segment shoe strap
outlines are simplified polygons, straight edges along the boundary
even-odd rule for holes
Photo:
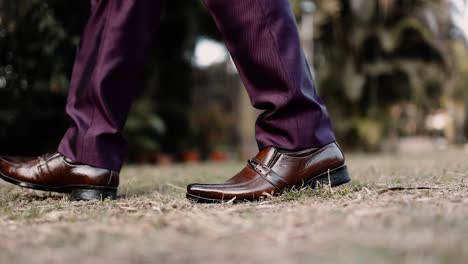
[[[289,183],[269,167],[255,160],[248,160],[248,163],[252,169],[266,181],[268,182],[275,187],[279,191],[283,191],[285,188],[289,187]]]

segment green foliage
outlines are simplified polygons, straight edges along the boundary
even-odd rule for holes
[[[67,126],[67,122],[64,112],[67,91],[76,49],[90,10],[89,1],[37,0],[20,0],[10,1],[0,0],[0,153],[28,154],[54,150]],[[189,123],[191,75],[190,59],[197,34],[203,34],[215,36],[213,23],[199,2],[187,1],[168,1],[165,6],[157,43],[148,67],[145,86],[134,110],[130,115],[126,132],[129,141],[130,154],[147,153],[158,150],[177,152],[186,145],[179,139],[190,137]],[[198,30],[200,24],[203,30]]]
[[[320,91],[331,111],[339,137],[345,140],[347,144],[375,149],[382,138],[387,136],[392,127],[390,108],[396,105],[410,102],[416,106],[421,116],[441,107],[447,91],[451,88],[454,71],[452,66],[454,59],[449,45],[451,41],[448,37],[448,18],[447,7],[444,1],[415,1],[393,0],[367,1],[333,0],[318,0],[315,20],[316,42],[316,75]],[[417,121],[418,133],[423,128],[424,119],[420,117]]]
[[[66,127],[66,121],[63,112],[68,84],[68,78],[73,63],[74,53],[85,18],[82,14],[89,8],[85,1],[78,1],[68,2],[57,0],[51,1],[25,0],[0,1],[0,139],[1,153],[31,154],[53,149]]]
[[[318,87],[330,110],[339,139],[348,145],[375,150],[382,139],[392,134],[405,135],[421,132],[425,115],[436,109],[465,103],[468,93],[465,85],[468,81],[468,53],[465,45],[449,38],[447,11],[444,1],[410,0],[315,0],[316,10],[314,15],[315,49],[314,62]],[[53,151],[67,126],[63,110],[77,44],[89,13],[89,1],[37,0],[0,0],[0,153],[25,154]],[[126,131],[132,156],[156,151],[177,152],[189,148],[208,148],[215,142],[227,142],[222,136],[234,120],[221,118],[213,113],[218,110],[229,111],[214,103],[204,109],[193,109],[191,105],[194,72],[190,60],[196,40],[200,35],[220,39],[214,23],[199,1],[166,1],[158,40],[148,66],[145,87],[129,119]],[[301,18],[301,0],[291,0],[297,19]]]

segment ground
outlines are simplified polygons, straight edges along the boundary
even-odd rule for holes
[[[221,181],[241,168],[241,163],[180,165],[171,167],[129,166],[123,170],[120,197],[117,201],[89,202],[72,202],[65,196],[28,191],[6,184],[0,184],[0,263],[237,263],[468,263],[468,154],[459,149],[444,152],[406,155],[349,154],[348,164],[353,178],[352,184],[335,189],[323,188],[291,191],[279,197],[253,203],[210,205],[193,204],[184,199],[185,187],[189,182]]]

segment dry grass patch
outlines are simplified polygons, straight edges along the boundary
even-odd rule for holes
[[[371,262],[386,263],[468,263],[468,195],[466,154],[459,150],[415,156],[350,155],[349,164],[353,179],[353,184],[335,189],[324,188],[295,190],[264,201],[252,203],[209,205],[192,204],[184,198],[186,185],[192,182],[221,181],[236,172],[243,164],[207,164],[167,167],[128,167],[124,170],[119,200],[114,201],[90,202],[74,202],[61,195],[27,191],[5,184],[0,184],[0,263],[101,263],[105,261],[116,263],[266,263],[334,263],[338,262],[355,263]]]

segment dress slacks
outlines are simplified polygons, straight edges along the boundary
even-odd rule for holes
[[[120,171],[125,156],[126,143],[122,135],[127,116],[134,98],[142,86],[144,68],[153,43],[158,40],[157,30],[160,18],[162,0],[92,0],[92,12],[84,31],[76,57],[69,90],[66,112],[72,122],[57,150],[71,160],[97,167]],[[223,37],[254,107],[263,111],[256,123],[256,138],[259,148],[273,146],[288,150],[298,150],[323,146],[336,140],[327,110],[317,93],[312,75],[302,49],[295,19],[288,0],[203,0]]]

